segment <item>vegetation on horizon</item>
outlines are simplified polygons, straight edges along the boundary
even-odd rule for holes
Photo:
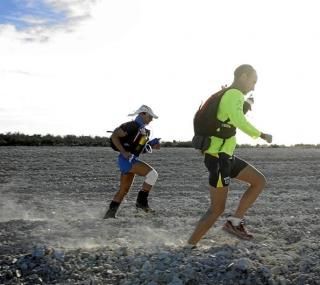
[[[92,136],[88,136],[82,135],[83,136],[69,135],[61,136],[59,135],[55,136],[50,134],[44,135],[35,134],[33,135],[28,135],[20,133],[8,133],[4,134],[0,134],[0,146],[89,146],[110,147],[110,141],[109,137]],[[191,141],[178,141],[174,140],[172,141],[162,141],[161,144],[162,147],[192,147]],[[273,144],[271,145],[261,144],[263,145],[258,144],[254,146],[249,144],[245,144],[238,146],[243,148],[256,147],[273,147],[271,148],[288,147],[284,145],[277,145]],[[296,144],[291,147],[313,147],[320,148],[320,144],[315,145],[311,144]]]

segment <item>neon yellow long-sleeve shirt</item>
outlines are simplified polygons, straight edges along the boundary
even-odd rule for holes
[[[261,132],[252,125],[246,118],[243,112],[244,94],[240,90],[236,89],[229,89],[223,96],[220,102],[217,116],[219,120],[223,121],[230,120],[228,123],[239,129],[245,133],[253,138],[257,138],[260,136]],[[236,137],[234,136],[227,139],[223,139],[216,137],[212,136],[210,146],[206,152],[212,155],[216,155],[218,153],[223,152],[230,155],[233,155],[237,143],[236,141]]]

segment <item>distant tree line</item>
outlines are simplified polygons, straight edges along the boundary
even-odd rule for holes
[[[96,137],[88,136],[76,136],[74,135],[56,136],[48,134],[46,135],[41,135],[37,134],[31,135],[27,135],[20,133],[7,133],[5,134],[0,134],[0,146],[110,146],[109,138],[105,137],[95,136]]]
[[[62,136],[58,135],[56,136],[48,134],[46,135],[42,135],[36,134],[32,135],[28,135],[20,133],[8,133],[4,134],[0,134],[0,146],[91,146],[110,147],[110,141],[109,137],[91,136],[82,136],[68,135]],[[162,141],[161,144],[162,147],[173,147],[192,148],[192,144],[191,141],[178,141],[174,140],[172,141]],[[264,147],[278,148],[281,147],[287,147],[284,145],[275,145],[277,144],[265,145],[267,144],[253,146],[248,144],[243,144],[238,146],[241,148]],[[313,147],[320,148],[320,144],[315,145],[311,144],[297,144],[292,147]]]

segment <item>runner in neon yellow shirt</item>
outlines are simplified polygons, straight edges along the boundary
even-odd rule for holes
[[[227,119],[231,120],[227,123],[231,124],[253,138],[257,138],[261,136],[261,132],[254,127],[250,122],[248,122],[243,112],[244,94],[240,90],[236,89],[229,89],[223,96],[220,103],[218,110],[218,119],[221,121],[226,121]],[[226,140],[215,137],[212,137],[210,146],[206,153],[211,154],[216,154],[220,152],[224,152],[231,156],[234,152],[236,145],[236,137],[234,136]]]
[[[236,137],[234,136],[227,139],[223,139],[213,136],[209,147],[205,152],[204,162],[209,172],[209,177],[211,204],[208,210],[200,220],[188,241],[189,246],[195,246],[198,242],[207,232],[216,221],[224,212],[230,181],[233,178],[243,181],[250,185],[243,195],[233,216],[229,217],[224,225],[223,229],[228,232],[235,235],[240,238],[249,240],[254,236],[245,229],[243,219],[246,212],[252,205],[262,191],[266,183],[266,180],[263,174],[247,162],[235,156],[234,152],[236,145]],[[234,80],[232,84],[222,97],[218,110],[218,119],[222,121],[229,119],[228,123],[239,129],[253,138],[261,138],[270,143],[272,142],[272,136],[261,132],[248,121],[243,113],[244,95],[253,90],[257,81],[257,74],[253,67],[245,64],[237,67],[234,73]]]

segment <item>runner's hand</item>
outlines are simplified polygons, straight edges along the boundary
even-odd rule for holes
[[[156,144],[155,144],[151,147],[154,149],[160,149],[160,143]]]
[[[273,142],[272,141],[272,135],[269,134],[261,133],[260,137],[264,140],[268,142],[269,143]]]
[[[121,152],[122,156],[128,160],[130,159],[128,158],[130,158],[132,154],[130,152],[124,151],[125,152]]]
[[[160,149],[160,138],[155,138],[151,140],[150,140],[148,144],[154,149]]]

